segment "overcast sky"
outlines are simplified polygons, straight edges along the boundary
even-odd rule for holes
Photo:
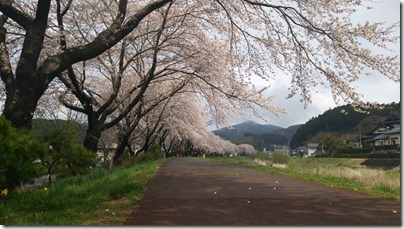
[[[276,95],[274,103],[280,105],[288,110],[289,114],[282,114],[278,117],[269,112],[262,112],[268,122],[265,122],[248,113],[243,117],[229,120],[231,125],[237,124],[245,121],[250,120],[263,124],[270,124],[280,126],[285,128],[292,125],[299,124],[303,124],[313,117],[320,115],[329,109],[337,106],[333,100],[330,91],[326,90],[316,94],[312,93],[312,102],[305,110],[302,103],[299,102],[300,97],[297,95],[290,99],[286,99],[289,92],[288,89],[290,82],[290,78],[284,75],[279,75],[271,84],[271,88],[267,91],[272,95]],[[357,91],[363,95],[363,100],[366,101],[383,103],[400,102],[400,84],[393,81],[384,76],[379,73],[369,77],[363,78],[353,85],[357,87]],[[383,21],[390,25],[395,22],[400,21],[400,1],[396,0],[378,0],[366,3],[374,9],[366,12],[358,12],[357,17],[354,18],[354,22],[375,21]],[[400,43],[391,48],[397,51],[397,55],[400,55]],[[257,81],[255,83],[258,87],[261,82]],[[397,30],[397,35],[401,32]]]

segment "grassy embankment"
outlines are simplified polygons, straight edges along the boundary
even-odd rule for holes
[[[6,196],[0,197],[0,225],[121,225],[124,221],[134,206],[134,202],[142,196],[145,190],[145,185],[155,173],[160,165],[166,161],[166,159],[161,159],[156,161],[143,163],[127,168],[124,167],[116,168],[110,171],[99,169],[94,170],[89,175],[72,177],[61,179],[50,185],[34,188],[36,189],[23,193],[16,193]]]
[[[364,193],[383,198],[393,199],[399,201],[400,199],[400,169],[388,170],[366,168],[359,165],[366,159],[332,158],[289,158],[286,168],[279,166],[271,166],[258,165],[253,163],[253,157],[232,157],[214,158],[218,161],[256,168],[273,173],[285,175],[324,184],[330,186],[348,189]],[[265,161],[269,165],[273,164],[270,159],[260,158]]]

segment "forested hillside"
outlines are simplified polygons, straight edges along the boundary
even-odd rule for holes
[[[290,145],[291,148],[295,148],[304,145],[320,134],[329,133],[339,136],[353,136],[358,133],[359,123],[361,123],[362,132],[370,131],[373,127],[391,115],[400,115],[400,108],[401,102],[397,103],[394,102],[390,104],[382,104],[384,108],[382,109],[369,109],[364,112],[357,112],[349,105],[340,106],[325,112],[321,115],[312,118],[298,129],[292,138]]]

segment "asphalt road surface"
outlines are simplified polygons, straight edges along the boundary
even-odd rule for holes
[[[232,165],[196,158],[177,158],[167,162],[161,166],[155,177],[150,182],[144,196],[136,205],[125,223],[127,225],[168,225],[183,226],[187,225],[202,226],[218,225],[237,226],[248,226],[259,225],[263,226],[284,225],[294,226],[317,225],[327,226],[390,225],[401,225],[401,210],[399,201],[380,199],[356,192],[331,187],[281,175],[270,174],[259,170]]]

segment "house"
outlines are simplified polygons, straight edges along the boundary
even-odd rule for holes
[[[317,143],[308,143],[307,146],[307,157],[315,156],[314,155],[315,153],[319,144]]]
[[[387,143],[385,144],[392,145],[401,145],[400,139],[401,137],[401,126],[397,126],[399,127],[396,127],[387,131],[386,134],[389,135],[389,138]]]
[[[378,124],[377,126],[367,133],[360,133],[356,138],[351,141],[355,148],[373,148],[376,150],[397,150],[397,147],[401,144],[400,140],[401,132],[401,121],[399,116],[392,116],[388,118],[383,122]]]
[[[308,143],[307,146],[302,146],[297,148],[297,153],[303,157],[310,157],[314,156],[315,153],[319,144],[317,143]]]

